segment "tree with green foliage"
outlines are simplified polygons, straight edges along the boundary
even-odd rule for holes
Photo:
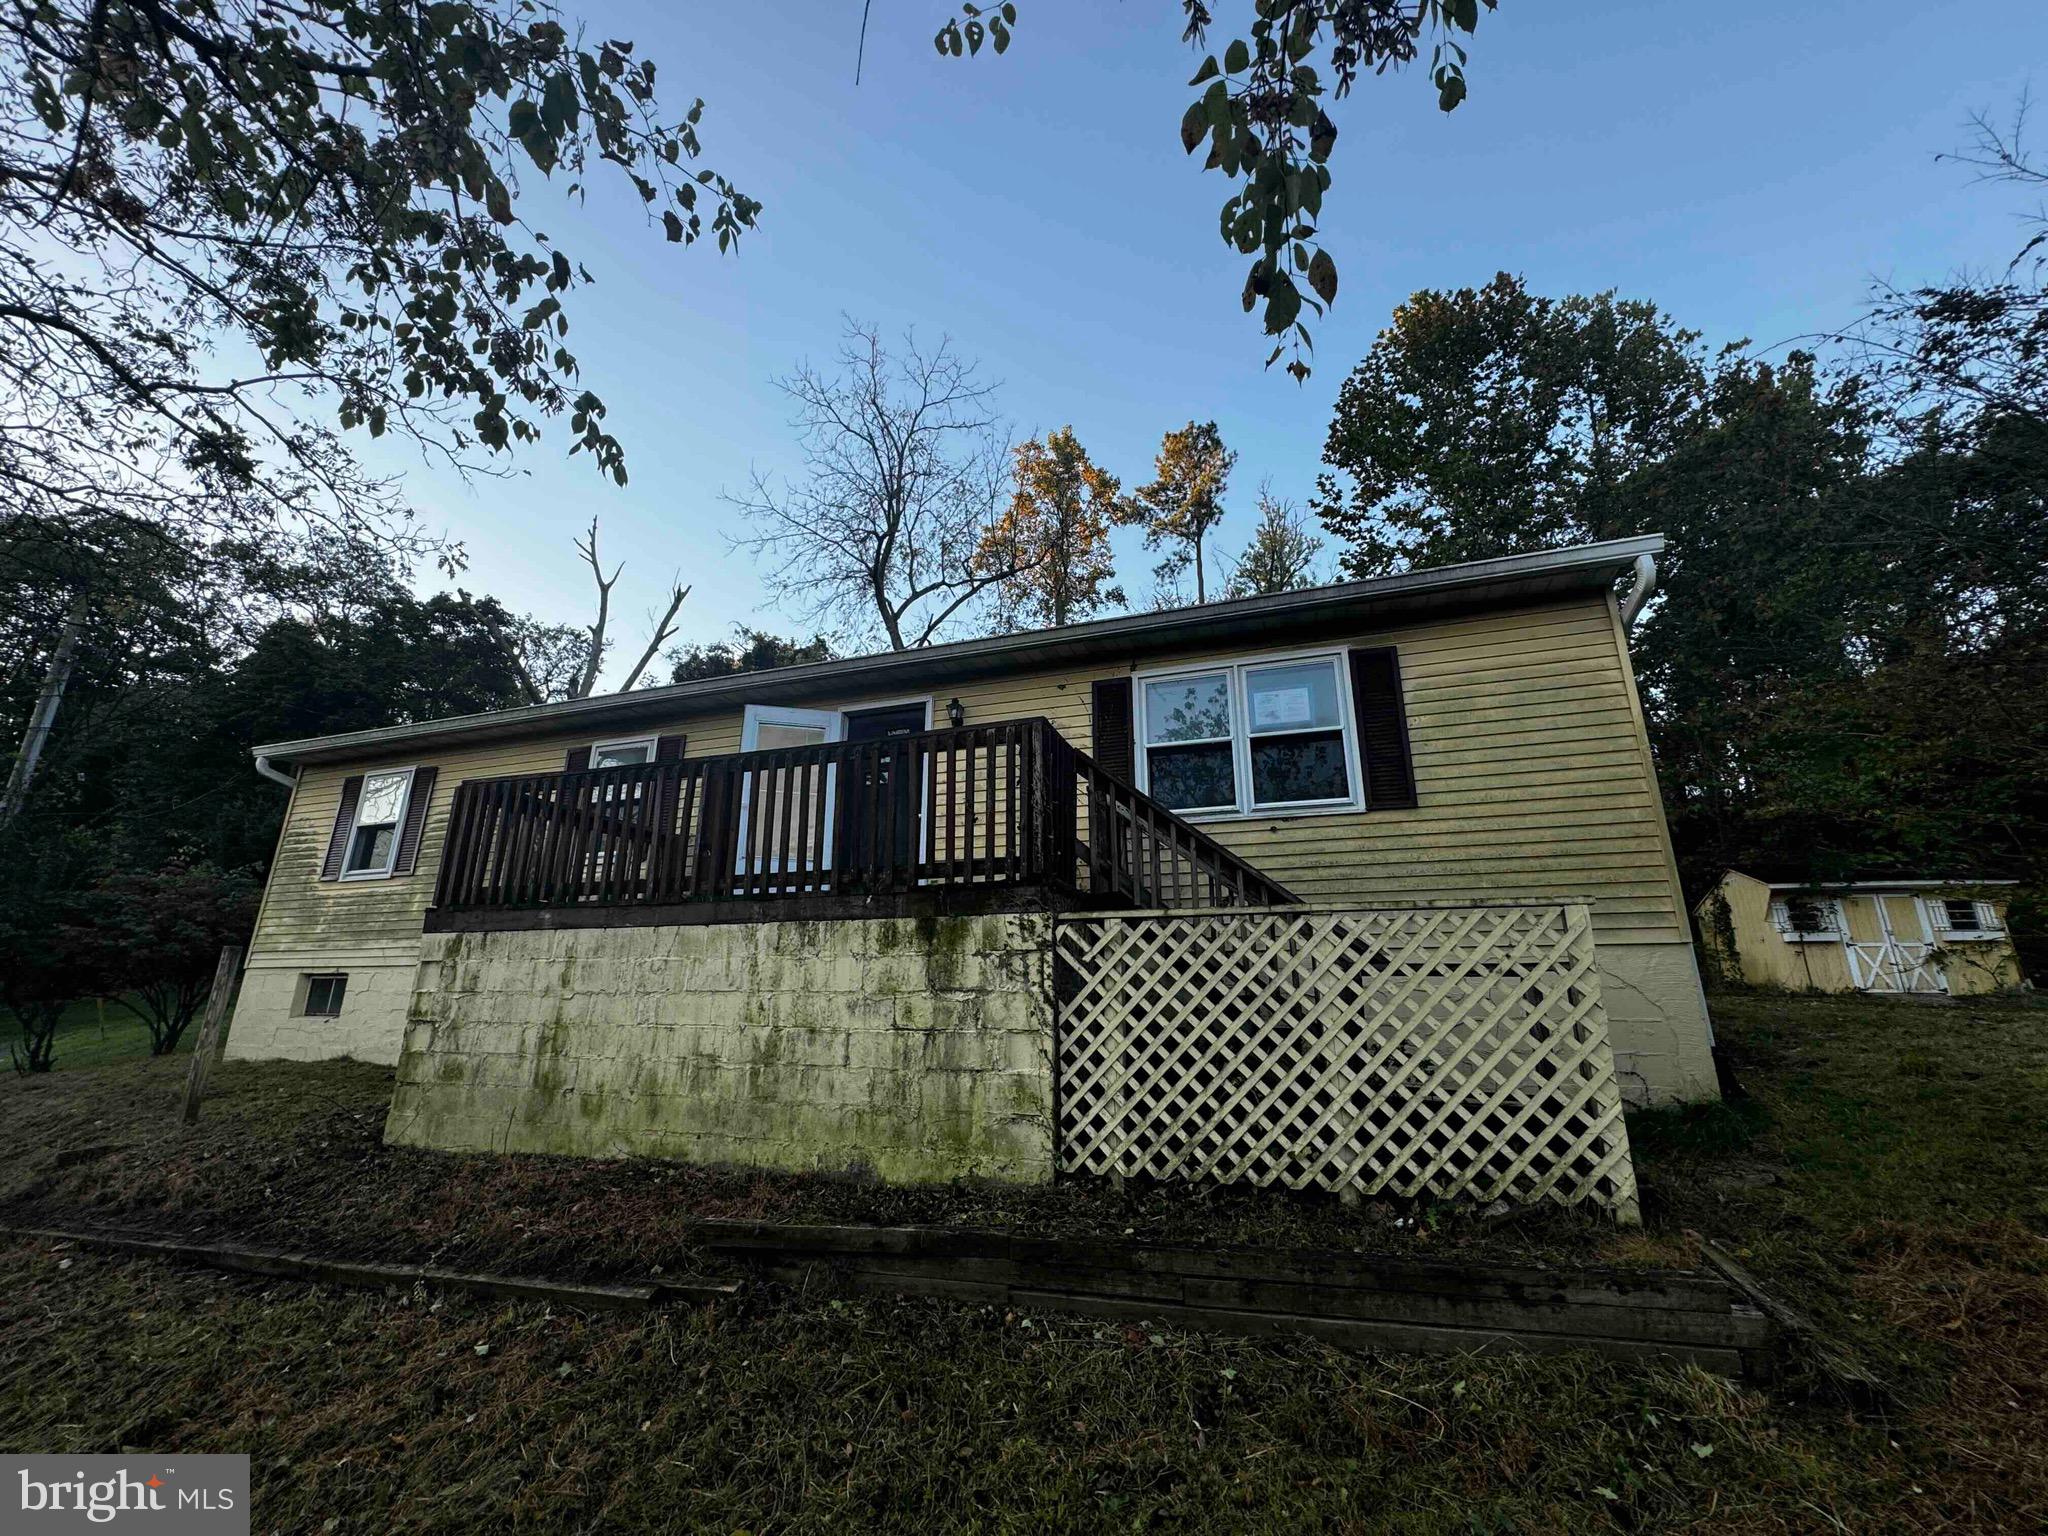
[[[98,990],[145,1024],[153,1056],[172,1053],[209,995],[219,953],[226,944],[246,945],[261,893],[261,869],[223,870],[215,865],[175,860],[155,869],[110,868],[84,892],[75,905],[67,942],[72,953],[84,958]]]
[[[1476,30],[1481,6],[1493,11],[1498,0],[1254,0],[1243,35],[1204,57],[1188,85],[1201,91],[1182,116],[1181,141],[1189,155],[1207,145],[1205,164],[1238,185],[1220,208],[1223,241],[1251,261],[1240,297],[1245,312],[1260,310],[1264,333],[1278,338],[1266,366],[1291,350],[1288,372],[1303,381],[1311,372],[1306,355],[1314,343],[1302,312],[1322,313],[1337,298],[1338,270],[1320,231],[1323,202],[1332,184],[1329,162],[1339,134],[1325,103],[1346,96],[1364,72],[1378,74],[1414,63],[1429,44],[1428,78],[1442,112],[1453,111],[1467,95],[1465,38]],[[940,55],[977,54],[986,40],[999,55],[1009,46],[1018,6],[962,4],[933,39]],[[1182,0],[1185,43],[1203,51],[1215,19],[1210,0]]]
[[[457,593],[417,599],[389,546],[345,540],[229,551],[218,541],[193,549],[165,530],[117,522],[55,541],[32,519],[0,519],[0,728],[17,741],[63,609],[52,573],[89,579],[96,594],[95,622],[83,632],[60,726],[50,737],[34,793],[0,835],[0,857],[19,877],[0,884],[0,998],[24,1032],[23,1061],[47,1066],[63,1004],[99,994],[127,1000],[146,1019],[160,1048],[175,1043],[224,943],[246,939],[255,893],[273,852],[286,796],[250,771],[248,749],[257,742],[516,705],[522,688],[497,639],[504,612],[492,601]]]
[[[1224,596],[1235,598],[1283,593],[1316,585],[1322,542],[1313,532],[1305,513],[1294,502],[1276,497],[1269,486],[1262,486],[1258,497],[1259,517],[1250,543],[1233,568]]]
[[[44,0],[0,22],[0,386],[13,422],[0,444],[0,500],[56,528],[108,514],[243,533],[247,519],[305,519],[422,542],[392,487],[353,465],[339,432],[402,433],[456,465],[539,440],[544,418],[566,417],[576,450],[623,484],[626,458],[567,345],[567,303],[590,274],[519,214],[522,177],[552,179],[573,199],[598,175],[617,175],[671,242],[711,235],[724,250],[754,223],[759,205],[697,161],[700,105],[669,116],[655,98],[654,66],[623,40],[591,43],[549,3],[454,0],[398,6],[357,0],[281,9],[265,0]]]
[[[807,641],[781,637],[746,626],[736,626],[734,638],[726,642],[698,643],[670,650],[666,658],[670,664],[669,683],[675,684],[790,666],[818,663],[834,659],[834,651],[826,637],[818,634]]]
[[[1343,389],[1329,438],[1321,507],[1354,575],[1655,530],[1666,535],[1658,592],[1633,637],[1654,753],[1683,876],[1696,893],[1733,865],[1811,876],[2007,874],[2048,881],[2040,850],[2048,847],[2048,758],[2048,436],[2034,412],[2008,410],[1945,375],[1965,359],[2011,359],[2013,305],[1943,302],[1942,366],[1826,368],[1805,352],[1771,364],[1731,348],[1714,360],[1654,305],[1607,296],[1548,300],[1505,278],[1481,292],[1417,295]],[[1918,352],[1924,318],[1895,316],[1894,362]]]
[[[1483,289],[1418,292],[1403,304],[1343,385],[1327,439],[1315,509],[1342,547],[1341,566],[1353,578],[1382,574],[1405,565],[1438,565],[1609,536],[1634,524],[1620,488],[1635,472],[1669,453],[1703,398],[1709,371],[1697,333],[1680,328],[1653,304],[1604,294],[1555,300],[1530,294],[1521,279],[1502,272]]]
[[[0,886],[0,1003],[16,1026],[7,1048],[9,1065],[19,1074],[48,1072],[54,1064],[57,1026],[68,1003],[103,992],[109,980],[90,969],[90,953],[81,953],[68,921],[76,914],[79,877],[88,856],[78,838],[34,839],[19,822],[0,830],[0,858],[7,858],[11,876]]]
[[[1168,549],[1166,557],[1154,568],[1155,580],[1164,586],[1175,584],[1184,573],[1193,571],[1196,602],[1208,601],[1204,541],[1225,513],[1223,499],[1237,455],[1224,445],[1216,422],[1189,422],[1184,428],[1167,432],[1155,461],[1155,479],[1135,491],[1119,508],[1118,522],[1142,528],[1146,550]]]
[[[1884,574],[1885,558],[1873,544],[1869,494],[1872,412],[1857,380],[1829,381],[1810,356],[1795,354],[1779,367],[1736,357],[1726,358],[1686,418],[1678,445],[1623,486],[1633,517],[1612,527],[1613,532],[1663,531],[1668,547],[1659,560],[1659,597],[1641,624],[1635,644],[1653,744],[1684,872],[1696,889],[1770,847],[1769,864],[1803,861],[1834,836],[1829,809],[1811,803],[1770,827],[1762,819],[1766,782],[1792,783],[1798,771],[1780,749],[1782,727],[1799,718],[1813,690],[1850,681],[1891,620],[1868,596]],[[1829,745],[1815,738],[1807,743],[1807,758]]]
[[[995,625],[1000,630],[1063,626],[1095,615],[1106,606],[1122,606],[1126,596],[1114,583],[1110,528],[1121,511],[1121,482],[1092,461],[1069,426],[1017,445],[1013,450],[1014,491],[1008,507],[984,537],[982,560],[989,566],[1015,573],[995,587]]]

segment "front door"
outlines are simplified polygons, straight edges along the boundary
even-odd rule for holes
[[[743,875],[788,867],[822,871],[832,867],[838,770],[827,767],[824,778],[824,814],[814,824],[822,828],[822,847],[808,825],[796,832],[797,845],[788,851],[757,852],[751,834],[754,811],[751,777],[741,787],[739,851],[736,873]],[[815,746],[845,740],[846,720],[839,712],[758,706],[747,709],[740,743],[743,752]],[[762,829],[768,833],[786,823],[780,811],[792,787],[784,781],[790,776],[777,771],[762,778]]]
[[[858,769],[858,783],[850,781],[840,801],[840,845],[849,851],[849,859],[872,857],[885,867],[906,872],[914,865],[921,840],[919,811],[921,776],[915,756],[907,752],[887,753]],[[845,740],[850,743],[891,740],[920,734],[927,729],[927,706],[923,702],[847,712],[845,716]]]

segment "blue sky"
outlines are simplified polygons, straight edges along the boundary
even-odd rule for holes
[[[685,638],[722,638],[736,621],[790,631],[747,556],[727,550],[733,519],[719,492],[796,463],[775,376],[833,349],[842,313],[938,335],[979,360],[1020,436],[1071,423],[1095,459],[1136,484],[1167,428],[1212,417],[1240,456],[1222,547],[1243,543],[1258,483],[1306,499],[1339,383],[1400,300],[1417,288],[1474,285],[1507,268],[1548,294],[1617,289],[1654,300],[1715,344],[1747,336],[1763,348],[1851,318],[1875,276],[1913,282],[2005,259],[2017,243],[2016,199],[1933,157],[1961,143],[1970,111],[2005,113],[2048,55],[2048,6],[1948,13],[1890,0],[1798,6],[1729,0],[1715,7],[1505,0],[1472,40],[1469,101],[1446,117],[1420,73],[1369,79],[1332,111],[1342,130],[1322,230],[1343,274],[1339,305],[1316,328],[1316,375],[1304,386],[1260,367],[1268,348],[1235,302],[1243,268],[1214,234],[1226,182],[1182,155],[1177,132],[1193,67],[1173,0],[1021,0],[1016,41],[1003,59],[939,60],[929,42],[948,0],[875,0],[862,83],[852,81],[860,0],[790,6],[569,2],[595,33],[631,37],[656,61],[669,105],[703,95],[705,159],[765,203],[761,229],[735,257],[666,245],[616,189],[579,211],[534,177],[521,208],[599,279],[575,298],[572,341],[630,456],[631,485],[615,489],[557,436],[520,456],[515,477],[474,482],[400,460],[414,504],[469,547],[463,585],[551,617],[582,620],[591,598],[569,543],[595,512],[609,553],[630,563],[615,600],[630,650],[671,569],[696,586],[682,617]],[[1149,560],[1121,544],[1119,573],[1140,593],[1149,586]],[[1221,19],[1249,12],[1251,0],[1221,0]]]

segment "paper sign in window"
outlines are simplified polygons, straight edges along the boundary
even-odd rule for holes
[[[1308,687],[1280,687],[1254,691],[1252,698],[1253,729],[1267,729],[1310,725],[1314,719],[1312,692]]]

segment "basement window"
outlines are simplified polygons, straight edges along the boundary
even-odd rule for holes
[[[306,1017],[337,1017],[341,1012],[348,978],[345,973],[303,975],[301,979],[302,1002],[299,1012]]]

